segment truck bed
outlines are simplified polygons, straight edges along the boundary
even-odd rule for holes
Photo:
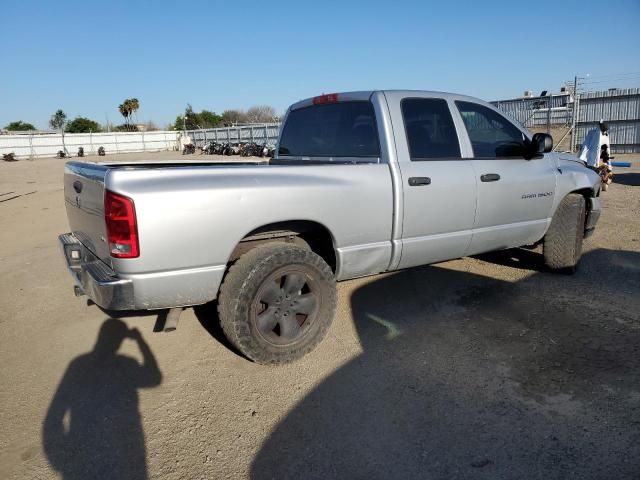
[[[270,163],[268,159],[252,160],[242,160],[244,161],[230,160],[226,161],[222,160],[191,160],[187,161],[178,159],[168,159],[166,160],[159,160],[132,162],[98,162],[93,165],[115,169],[116,168],[132,168],[136,169],[141,168],[170,168],[196,166],[215,166],[219,165],[226,166],[251,166]],[[72,161],[67,164],[77,164],[87,165],[87,162],[80,162]]]

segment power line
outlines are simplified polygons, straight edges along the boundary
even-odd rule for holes
[[[635,81],[639,79],[640,79],[640,76],[636,77],[634,77],[618,78],[614,79],[602,80],[590,82],[581,82],[582,84],[587,86],[590,85],[594,85],[606,83],[624,82]]]
[[[640,75],[640,70],[639,72],[635,72],[615,73],[604,74],[594,75],[590,75],[586,77],[582,78],[589,79],[593,78],[614,77],[625,76],[630,75],[634,76],[635,75]]]

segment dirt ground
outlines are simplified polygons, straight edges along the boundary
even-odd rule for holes
[[[235,353],[221,337],[212,305],[187,310],[174,333],[153,333],[154,314],[115,319],[75,295],[58,248],[56,235],[68,231],[62,193],[63,160],[51,159],[0,164],[0,366],[0,479],[160,478],[164,479],[271,478],[313,478],[640,479],[640,157],[635,156],[632,168],[617,169],[616,183],[603,196],[604,211],[595,234],[586,241],[581,268],[574,277],[546,273],[537,252],[514,250],[341,283],[337,316],[327,337],[313,353],[293,365],[274,367],[255,365]],[[175,153],[119,156],[123,159],[176,157]]]

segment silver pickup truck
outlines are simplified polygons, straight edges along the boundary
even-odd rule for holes
[[[217,301],[219,322],[230,341],[247,357],[259,363],[282,363],[297,359],[315,347],[326,334],[336,309],[336,281],[428,264],[489,251],[542,243],[546,266],[554,271],[573,272],[579,262],[583,239],[592,232],[600,214],[600,178],[573,155],[552,153],[552,137],[542,134],[531,135],[486,102],[466,96],[428,91],[370,91],[322,95],[295,103],[286,112],[274,159],[264,164],[210,162],[94,163],[70,161],[64,171],[65,200],[71,232],[59,237],[77,294],[86,294],[97,304],[107,310],[173,309]]]

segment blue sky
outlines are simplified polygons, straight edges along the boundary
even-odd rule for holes
[[[246,108],[256,104],[271,104],[281,113],[293,101],[325,92],[391,88],[442,90],[474,95],[489,100],[519,96],[525,89],[558,91],[561,83],[577,74],[640,72],[640,0],[624,0],[607,2],[565,1],[496,2],[418,1],[288,1],[88,2],[31,0],[27,2],[4,2],[0,10],[1,24],[0,127],[20,118],[44,129],[52,112],[61,107],[70,117],[85,116],[104,124],[106,113],[111,122],[122,123],[117,107],[125,97],[137,97],[142,105],[138,115],[141,121],[152,120],[161,127],[173,121],[189,101],[197,111],[204,108],[218,112],[231,108]],[[640,86],[639,76],[631,77],[616,86]]]

